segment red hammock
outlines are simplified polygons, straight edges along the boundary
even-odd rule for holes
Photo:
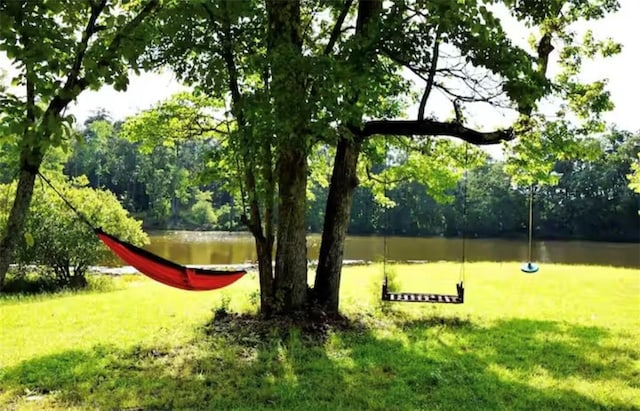
[[[147,276],[161,283],[180,289],[201,291],[221,288],[231,284],[247,273],[243,270],[235,271],[220,271],[186,267],[172,262],[131,244],[122,241],[96,228],[96,233],[102,242],[123,260]]]

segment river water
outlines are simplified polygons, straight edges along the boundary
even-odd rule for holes
[[[197,265],[238,264],[255,262],[256,258],[254,243],[250,234],[245,233],[173,231],[151,233],[150,237],[151,243],[145,249],[178,263]],[[346,239],[344,259],[349,260],[379,261],[384,257],[385,241],[387,250],[386,256],[387,260],[402,261],[462,261],[463,240],[437,237],[427,238],[364,236],[351,236]],[[640,268],[640,243],[618,243],[575,241],[539,241],[534,243],[532,260],[545,263],[580,264]],[[498,239],[467,239],[464,243],[465,261],[488,261],[503,262],[527,260],[528,248],[526,241]],[[319,258],[320,235],[309,235],[308,240],[308,258],[312,260]]]

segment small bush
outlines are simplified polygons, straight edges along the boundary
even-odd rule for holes
[[[84,289],[88,291],[99,292],[107,292],[119,289],[117,280],[110,276],[97,274],[84,276],[79,287],[78,284],[69,284],[59,281],[53,276],[46,273],[45,271],[34,268],[28,272],[21,270],[12,270],[7,274],[3,288],[3,293],[10,294],[22,294],[26,295],[35,294],[55,293],[67,290],[71,290]]]
[[[87,275],[87,289],[91,291],[98,292],[107,292],[114,291],[122,287],[118,287],[118,281],[114,277],[106,275],[97,274],[93,275]]]
[[[261,298],[260,290],[256,290],[252,292],[251,292],[249,296],[249,303],[251,307],[257,310],[259,310]]]
[[[61,290],[61,286],[52,277],[44,276],[40,273],[36,272],[32,272],[25,274],[12,271],[6,275],[3,287],[3,293],[10,294],[35,294],[55,292]]]
[[[229,310],[231,300],[229,296],[230,295],[224,294],[217,305],[213,310],[214,314],[214,318],[218,319],[223,318],[230,314],[230,308]]]

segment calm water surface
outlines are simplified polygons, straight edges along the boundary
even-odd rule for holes
[[[254,242],[250,234],[245,233],[170,231],[150,234],[151,244],[145,248],[177,263],[199,265],[228,264],[238,264],[256,261]],[[553,263],[615,266],[635,268],[640,268],[640,244],[573,241],[539,241],[534,244],[534,260],[544,263]],[[431,261],[461,261],[462,253],[462,239],[429,238],[387,237],[387,259],[399,261],[424,260]],[[466,261],[526,261],[528,249],[526,241],[516,240],[488,239],[467,239],[465,243]],[[375,236],[349,236],[346,241],[344,258],[348,260],[359,260],[374,261],[382,259],[384,247],[384,238]],[[318,259],[320,235],[309,235],[308,240],[308,259]]]

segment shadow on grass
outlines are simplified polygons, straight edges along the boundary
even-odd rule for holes
[[[412,330],[408,334],[409,339],[414,341],[424,336],[426,330],[441,327],[447,329],[457,329],[464,340],[455,347],[473,357],[474,353],[480,357],[482,362],[501,366],[507,369],[522,372],[531,372],[541,369],[547,374],[557,379],[563,379],[574,376],[591,381],[621,378],[632,382],[640,376],[640,370],[635,369],[633,361],[638,359],[638,351],[603,345],[603,341],[610,335],[609,331],[600,327],[583,326],[558,322],[523,319],[502,320],[489,327],[476,326],[469,321],[452,318],[440,319],[436,317],[398,323],[405,329]],[[446,349],[451,345],[443,344],[441,348]],[[636,383],[633,387],[640,388],[640,384]]]
[[[53,398],[56,405],[108,409],[254,409],[258,408],[303,409],[571,409],[637,409],[639,404],[626,404],[612,398],[595,400],[563,386],[561,382],[542,389],[531,385],[524,376],[541,372],[561,381],[571,378],[591,382],[610,380],[631,381],[638,378],[632,359],[635,353],[615,352],[616,364],[604,363],[611,353],[602,343],[608,332],[601,328],[573,326],[554,322],[513,319],[499,322],[490,327],[478,327],[467,320],[428,319],[396,324],[400,330],[385,335],[360,326],[329,332],[326,341],[310,341],[297,328],[285,333],[278,331],[266,335],[239,328],[217,329],[218,334],[203,334],[189,346],[175,347],[138,348],[126,351],[98,345],[89,351],[69,351],[24,362],[0,374],[0,386],[16,400],[26,392]]]

